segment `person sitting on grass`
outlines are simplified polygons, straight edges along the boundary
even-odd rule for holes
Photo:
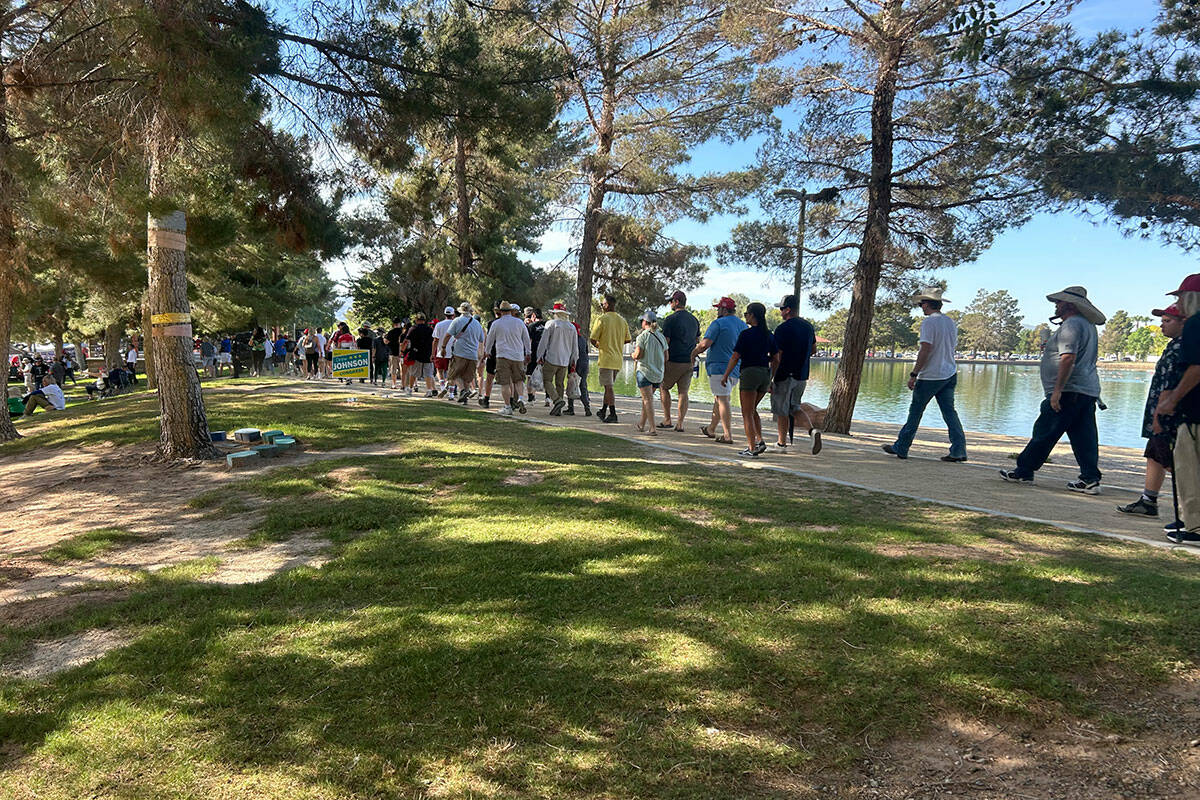
[[[24,416],[32,416],[36,408],[41,407],[51,410],[61,411],[65,409],[65,398],[61,389],[49,375],[42,379],[42,386],[38,389],[23,397],[22,399],[25,405]]]
[[[85,386],[86,391],[90,400],[98,400],[108,390],[111,385],[109,377],[105,373],[103,365],[97,368],[93,382]],[[88,377],[92,377],[90,372]]]

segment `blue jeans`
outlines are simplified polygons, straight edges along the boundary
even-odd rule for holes
[[[1102,478],[1098,465],[1098,434],[1095,415],[1096,407],[1096,398],[1073,392],[1063,392],[1060,404],[1061,410],[1057,412],[1052,409],[1048,396],[1042,402],[1039,415],[1034,424],[1031,439],[1018,457],[1016,471],[1019,476],[1029,478],[1045,463],[1053,448],[1065,433],[1069,440],[1075,458],[1080,469],[1079,477],[1086,482],[1098,482]]]
[[[962,426],[954,405],[954,393],[957,381],[957,373],[949,378],[941,380],[919,380],[915,381],[908,417],[900,431],[893,447],[896,453],[901,456],[907,455],[928,403],[935,398],[947,427],[951,446],[949,456],[957,458],[966,458],[966,440]]]

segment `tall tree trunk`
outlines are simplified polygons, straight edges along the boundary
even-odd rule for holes
[[[103,349],[105,366],[110,370],[118,365],[120,361],[119,351],[122,328],[121,324],[116,321],[107,325],[104,331]]]
[[[159,385],[160,425],[159,457],[169,460],[217,457],[218,453],[211,441],[199,377],[194,366],[190,309],[187,294],[186,258],[186,219],[182,210],[158,219],[148,216],[148,295],[152,330],[147,332],[157,340],[151,350]],[[150,197],[157,199],[165,198],[168,141],[161,108],[152,121],[149,138],[150,176]]]
[[[455,166],[456,206],[456,232],[459,270],[465,275],[471,273],[473,266],[473,258],[471,242],[470,218],[471,214],[470,199],[467,180],[467,149],[464,136],[459,132],[455,137]]]
[[[615,75],[606,73],[600,115],[597,122],[595,151],[589,161],[590,185],[584,213],[584,225],[580,246],[576,291],[576,321],[585,337],[589,336],[594,292],[595,269],[603,218],[603,205],[606,197],[610,158],[614,139],[614,123],[616,102]]]
[[[61,329],[54,332],[53,344],[55,361],[61,361],[64,350],[63,338],[64,340],[64,333]]]
[[[875,298],[888,245],[891,206],[891,175],[893,167],[893,113],[901,48],[895,41],[885,43],[880,59],[871,114],[872,135],[871,172],[868,187],[867,218],[862,245],[856,267],[842,353],[830,397],[825,429],[830,432],[849,433],[869,342]]]
[[[142,328],[143,334],[139,339],[139,352],[144,360],[144,366],[147,388],[153,391],[157,388],[157,374],[151,354],[153,348],[152,333],[153,328],[150,307],[149,292],[148,288],[142,304]]]
[[[7,356],[10,351],[13,305],[19,256],[15,229],[14,196],[16,187],[12,169],[12,140],[7,124],[7,100],[5,91],[0,87],[0,351],[6,362],[0,370],[0,399],[7,399],[8,369]],[[0,414],[0,442],[16,440],[20,436],[5,409]],[[7,63],[0,59],[0,78],[6,75]],[[0,54],[3,53],[3,36],[0,34]]]

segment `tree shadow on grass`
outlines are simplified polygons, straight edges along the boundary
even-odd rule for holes
[[[1169,660],[1192,661],[1200,649],[1198,623],[1177,601],[1197,591],[1196,572],[1156,552],[1130,558],[1128,547],[1074,548],[1070,535],[1046,534],[1048,552],[1009,562],[888,557],[871,549],[878,541],[953,541],[1003,535],[1014,522],[951,535],[933,521],[848,499],[808,499],[733,481],[726,472],[685,469],[644,474],[635,458],[628,465],[555,449],[535,431],[499,432],[490,449],[425,444],[416,425],[411,449],[393,457],[350,460],[360,471],[333,488],[324,481],[341,461],[254,476],[238,488],[273,498],[263,532],[273,536],[316,526],[344,542],[341,557],[320,570],[301,570],[254,586],[218,587],[161,579],[121,605],[91,612],[59,626],[142,625],[151,630],[133,645],[47,684],[15,683],[0,691],[0,739],[55,754],[58,770],[114,772],[132,757],[160,767],[130,778],[134,791],[162,789],[157,777],[180,758],[231,778],[286,769],[313,791],[346,794],[693,797],[776,793],[763,782],[747,790],[745,776],[845,766],[866,730],[875,741],[920,727],[941,711],[998,714],[1089,713],[1089,698],[1079,685],[1099,669],[1148,680]],[[502,481],[518,467],[543,473],[542,483],[515,487]],[[537,458],[512,459],[514,448],[533,443]],[[135,709],[109,727],[114,707]]]

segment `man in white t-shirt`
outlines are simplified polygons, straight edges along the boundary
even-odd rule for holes
[[[317,378],[323,378],[330,374],[331,369],[331,365],[328,360],[326,348],[327,344],[327,337],[324,335],[323,328],[319,327],[314,335],[317,345],[318,363]]]
[[[61,411],[65,409],[65,398],[61,389],[49,375],[42,380],[42,386],[24,398],[25,407],[24,416],[31,416],[37,407]]]
[[[940,312],[945,299],[940,288],[935,287],[924,290],[911,298],[912,302],[920,307],[925,317],[921,324],[917,359],[907,384],[913,395],[907,419],[893,444],[882,446],[885,452],[905,460],[928,403],[935,398],[947,427],[950,441],[950,453],[940,458],[947,462],[963,462],[967,460],[965,435],[954,405],[954,395],[957,379],[957,366],[955,360],[958,333],[955,321]]]
[[[137,371],[136,367],[139,354],[136,346],[131,345],[127,352],[126,357],[127,366],[128,370],[131,374],[134,385],[137,381]]]

